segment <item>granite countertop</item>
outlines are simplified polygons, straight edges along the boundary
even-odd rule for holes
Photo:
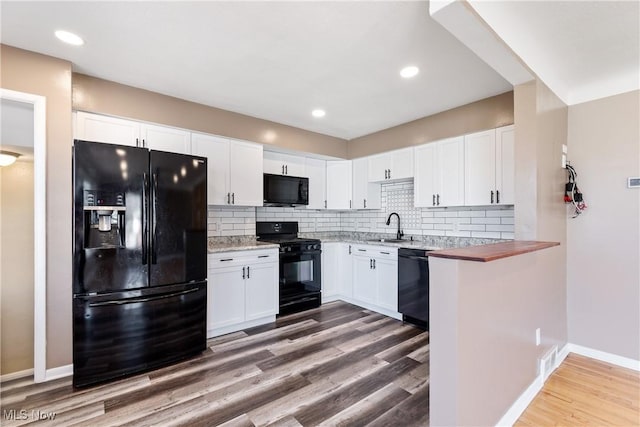
[[[391,241],[381,241],[378,239],[363,239],[351,238],[329,237],[327,238],[319,238],[323,242],[335,242],[361,245],[384,246],[402,248],[432,250],[439,250],[444,248],[441,246],[435,246],[426,242],[414,240]]]
[[[210,254],[222,252],[236,251],[279,248],[278,244],[257,241],[253,235],[249,238],[231,239],[209,238],[208,241],[208,253]]]

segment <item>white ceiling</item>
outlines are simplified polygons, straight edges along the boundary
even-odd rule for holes
[[[510,90],[526,76],[509,56],[514,53],[568,105],[640,88],[640,1],[499,1],[469,0],[472,10],[452,0],[433,0],[433,10],[453,5],[454,13],[439,12],[434,15],[449,31],[430,18],[427,1],[275,2],[214,1],[178,2],[1,2],[1,37],[2,43],[72,61],[75,71],[177,97],[342,138],[351,139]],[[56,29],[75,31],[87,42],[81,48],[65,45],[52,36]],[[404,80],[397,76],[400,68],[411,63],[422,68],[416,79]],[[476,13],[491,26],[487,37],[477,25],[471,25]],[[324,108],[328,114],[320,120],[310,116],[313,108]],[[506,52],[496,35],[509,45]],[[450,33],[471,47],[480,58]],[[486,64],[500,70],[506,80]]]
[[[512,86],[430,17],[426,1],[388,2],[15,2],[2,1],[1,28],[2,43],[68,60],[73,63],[74,71],[237,112],[347,139],[364,135],[510,90]],[[58,29],[74,31],[87,42],[81,47],[68,46],[55,39],[52,32]],[[400,79],[399,70],[407,64],[419,65],[421,73],[412,80]],[[324,108],[328,114],[322,119],[314,119],[310,113],[313,108]]]
[[[568,105],[572,105],[640,88],[640,0],[614,1],[492,1],[470,0],[471,6],[530,68]]]

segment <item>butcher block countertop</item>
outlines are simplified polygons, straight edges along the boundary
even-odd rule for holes
[[[540,250],[560,245],[560,242],[528,241],[518,241],[514,241],[449,249],[440,250],[429,252],[429,257],[436,257],[461,260],[481,262],[486,262]]]

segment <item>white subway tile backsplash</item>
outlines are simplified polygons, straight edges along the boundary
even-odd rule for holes
[[[406,235],[468,237],[513,239],[514,225],[513,206],[430,208],[414,208],[413,203],[413,181],[407,180],[393,183],[381,184],[381,210],[337,211],[310,210],[288,207],[242,207],[210,206],[208,212],[208,236],[255,235],[256,230],[255,221],[298,221],[300,232],[328,232],[351,231],[392,234],[397,230],[397,218],[393,217],[389,226],[385,225],[388,215],[392,212],[398,213],[401,220],[401,227]]]

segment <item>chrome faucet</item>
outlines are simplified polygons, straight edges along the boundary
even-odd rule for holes
[[[401,229],[401,223],[399,215],[395,212],[392,212],[388,217],[386,223],[387,226],[390,225],[391,218],[394,214],[397,218],[398,222],[397,234],[396,235],[397,240],[401,240],[404,235],[404,234]]]

